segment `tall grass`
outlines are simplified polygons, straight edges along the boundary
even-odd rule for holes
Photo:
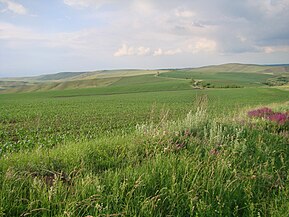
[[[205,98],[200,108],[177,121],[168,120],[165,114],[157,121],[150,120],[147,124],[138,125],[133,133],[110,136],[106,135],[93,140],[66,144],[52,148],[40,148],[25,152],[8,154],[0,159],[0,216],[155,216],[287,216],[289,211],[289,184],[288,180],[289,154],[288,137],[283,133],[272,131],[260,123],[251,124],[247,119],[241,123],[219,118],[213,118],[206,113]]]

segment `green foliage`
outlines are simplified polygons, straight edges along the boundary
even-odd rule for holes
[[[101,87],[106,87],[112,85],[121,85],[125,84],[131,86],[132,83],[136,89],[136,84],[153,83],[160,83],[157,85],[147,85],[146,89],[149,87],[153,89],[160,85],[166,86],[166,90],[171,89],[167,87],[178,84],[178,89],[182,85],[188,89],[188,82],[184,80],[192,79],[198,82],[194,83],[190,82],[194,88],[203,88],[197,84],[202,80],[207,87],[216,88],[226,88],[255,87],[267,85],[273,86],[282,85],[288,82],[288,77],[289,67],[284,65],[267,66],[263,65],[237,64],[223,64],[225,65],[210,66],[191,69],[174,69],[152,70],[109,70],[85,72],[64,72],[33,77],[19,78],[12,78],[0,80],[0,93],[31,92],[47,91],[73,89]]]
[[[270,86],[280,86],[285,85],[289,83],[289,77],[288,75],[284,76],[286,75],[280,75],[282,76],[278,76],[265,80],[267,81],[263,83]]]
[[[1,213],[10,216],[30,215],[35,216],[79,216],[94,215],[153,216],[254,216],[258,215],[273,216],[281,216],[288,212],[288,202],[284,199],[289,196],[288,187],[288,164],[289,151],[287,140],[284,136],[263,129],[261,124],[256,130],[249,123],[241,126],[236,122],[228,124],[218,119],[208,117],[204,109],[200,109],[195,113],[189,113],[184,120],[172,121],[162,118],[161,122],[152,122],[147,126],[138,127],[136,132],[122,136],[111,137],[107,136],[89,142],[71,143],[47,151],[39,149],[30,152],[16,153],[0,159],[1,183],[0,191]]]
[[[165,73],[161,73],[160,77],[175,78],[184,79],[189,77],[195,80],[200,80],[202,85],[206,87],[225,88],[247,87],[255,87],[262,86],[262,83],[266,82],[268,78],[272,78],[275,76],[271,74],[252,73],[240,72],[206,72],[194,70],[176,70]]]
[[[289,180],[289,161],[288,128],[277,129],[269,125],[262,119],[248,119],[242,114],[250,108],[275,103],[276,111],[287,111],[289,98],[287,91],[271,88],[258,88],[192,89],[190,80],[166,78],[162,77],[166,73],[162,72],[159,76],[149,75],[121,78],[108,87],[0,95],[0,216],[176,216],[286,216],[288,212]]]
[[[157,87],[150,89],[153,84],[147,86],[135,87],[127,85],[123,85],[96,89],[90,89],[59,91],[38,93],[22,94],[10,94],[0,95],[0,108],[2,112],[0,118],[0,155],[6,152],[13,152],[17,151],[44,147],[51,148],[62,143],[80,141],[93,139],[105,134],[114,134],[131,132],[136,124],[145,123],[150,116],[154,113],[154,117],[159,120],[158,115],[162,109],[170,109],[169,119],[173,119],[184,118],[186,113],[200,104],[195,99],[203,95],[207,95],[208,107],[208,112],[215,115],[222,113],[235,112],[244,106],[251,106],[276,102],[283,102],[289,99],[287,92],[276,89],[247,88],[242,89],[186,90],[179,89],[179,91],[163,91],[161,86],[159,87],[157,82]],[[164,86],[164,88],[169,88],[169,86]]]

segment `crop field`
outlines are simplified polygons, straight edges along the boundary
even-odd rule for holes
[[[249,73],[227,72],[221,72],[213,73],[201,72],[181,71],[178,71],[174,72],[170,72],[162,74],[160,75],[164,77],[178,78],[187,79],[191,79],[204,80],[211,83],[217,87],[221,87],[227,85],[239,85],[243,87],[246,86],[260,86],[268,79],[273,77],[273,75],[267,74]]]
[[[122,71],[123,76],[119,75],[108,83],[98,81],[87,86],[54,90],[45,89],[12,93],[0,93],[0,216],[179,216],[287,216],[289,212],[289,117],[289,94],[286,84],[283,88],[265,85],[264,82],[277,75],[259,72],[264,67],[248,66],[252,71],[245,72],[225,70],[218,72],[196,72],[192,70],[165,70],[151,74],[148,72],[137,75],[136,71],[130,76]],[[191,82],[192,78],[216,84],[215,88],[193,89]],[[226,84],[235,84],[243,88],[219,88]],[[75,80],[62,82],[84,82],[84,80]]]

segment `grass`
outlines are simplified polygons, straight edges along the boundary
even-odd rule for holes
[[[242,108],[248,106],[255,106],[263,104],[286,102],[289,98],[287,92],[278,89],[268,88],[222,89],[217,90],[213,89],[201,90],[182,90],[183,85],[169,91],[165,91],[169,86],[165,82],[163,86],[159,85],[152,90],[153,84],[122,86],[114,86],[98,89],[89,89],[73,90],[19,94],[0,95],[0,106],[2,113],[0,118],[1,128],[0,140],[1,144],[1,153],[8,151],[17,151],[25,149],[31,149],[44,146],[52,147],[67,141],[81,141],[84,139],[92,139],[104,134],[127,132],[131,132],[137,124],[145,123],[150,117],[153,112],[155,121],[160,120],[159,114],[165,110],[170,110],[169,115],[170,119],[184,118],[186,113],[195,108],[199,102],[195,100],[204,94],[209,102],[208,111],[211,115],[216,115],[236,112]]]
[[[1,159],[1,207],[2,213],[11,216],[29,215],[36,216],[84,216],[88,215],[99,216],[105,215],[134,216],[254,216],[282,216],[288,213],[288,203],[286,199],[288,195],[288,161],[286,161],[289,151],[286,138],[263,128],[253,129],[248,125],[239,126],[237,122],[229,124],[223,119],[211,119],[205,112],[189,114],[184,120],[154,122],[147,126],[152,131],[143,131],[139,129],[131,134],[121,135],[113,137],[107,136],[91,141],[76,143],[71,143],[51,149],[37,149],[30,152],[24,152],[7,155]],[[164,134],[155,133],[158,131],[163,132],[164,128],[168,131]]]
[[[0,93],[30,92],[43,91],[58,90],[75,89],[100,87],[112,85],[116,82],[116,85],[127,83],[130,81],[135,82],[153,82],[160,81],[160,83],[167,82],[168,78],[178,80],[180,85],[185,82],[180,80],[188,79],[186,86],[190,84],[191,79],[199,80],[203,81],[202,85],[210,88],[247,87],[253,87],[265,85],[271,85],[275,86],[281,83],[286,84],[288,75],[289,67],[285,65],[266,66],[262,65],[236,64],[223,64],[225,65],[212,66],[190,69],[184,69],[180,70],[176,69],[142,70],[133,69],[129,70],[109,70],[85,72],[64,72],[33,77],[17,78],[5,78],[0,81]],[[162,81],[155,77],[165,78]]]
[[[0,94],[0,216],[102,216],[288,216],[289,162],[288,128],[271,123],[267,120],[247,118],[247,114],[249,110],[266,106],[283,113],[289,110],[289,96],[286,90],[259,86],[253,87],[218,89],[211,88],[199,90],[192,89],[188,80],[165,78],[166,73],[162,73],[158,76],[150,75],[123,77],[105,87],[7,94]],[[250,80],[260,81],[264,78],[252,72]],[[231,73],[220,73],[220,80],[224,82]],[[246,83],[246,78],[242,79],[237,72],[235,79]]]
[[[230,64],[215,65],[211,66],[207,66],[199,68],[193,69],[191,70],[198,72],[198,71],[210,73],[215,72],[237,72],[248,73],[275,74],[279,75],[280,74],[284,73],[288,73],[289,69],[288,65],[264,65],[248,64],[228,63]]]
[[[180,78],[184,79],[188,79],[201,80],[211,84],[215,87],[224,87],[227,85],[237,85],[242,87],[246,86],[247,87],[261,86],[265,84],[262,84],[268,80],[266,79],[272,78],[275,76],[273,75],[267,74],[253,73],[231,72],[214,72],[206,73],[208,72],[186,71],[182,71],[176,70],[178,71],[174,71],[160,74],[163,77]]]

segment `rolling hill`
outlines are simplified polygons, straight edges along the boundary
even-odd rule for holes
[[[18,92],[0,95],[0,216],[108,216],[288,216],[289,176],[289,145],[289,94],[285,89],[288,75],[286,66],[265,66],[230,64],[192,69],[100,71],[95,72],[61,73],[28,78],[8,79],[2,81],[3,92]],[[281,88],[269,87],[283,84]]]
[[[229,63],[231,64],[214,65],[197,68],[175,69],[143,70],[134,69],[124,70],[107,70],[83,72],[62,72],[54,74],[43,75],[31,77],[15,78],[6,78],[0,79],[0,93],[28,92],[71,89],[92,88],[118,85],[122,83],[128,84],[139,83],[141,84],[155,82],[167,82],[168,79],[174,79],[180,82],[184,82],[186,79],[188,84],[194,80],[200,81],[202,87],[218,88],[231,87],[271,86],[284,85],[288,83],[289,79],[289,65],[261,65],[247,64]]]

